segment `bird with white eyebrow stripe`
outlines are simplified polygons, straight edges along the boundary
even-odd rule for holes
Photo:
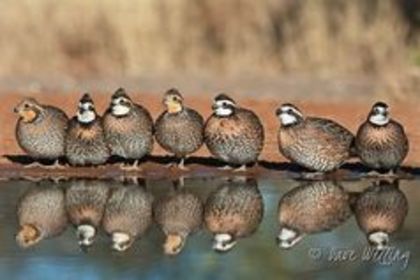
[[[103,118],[103,123],[105,135],[105,139],[110,149],[111,154],[119,156],[123,158],[127,161],[129,160],[134,161],[134,165],[129,167],[125,166],[126,162],[121,167],[126,170],[137,170],[139,160],[150,153],[153,148],[153,121],[149,112],[142,106],[134,103],[123,88],[119,88],[112,96],[110,105]]]
[[[215,99],[212,107],[213,113],[206,122],[204,130],[204,140],[210,152],[217,158],[228,164],[241,166],[237,171],[246,170],[246,164],[257,162],[259,156],[263,148],[264,142],[264,129],[260,120],[256,114],[250,110],[238,106],[234,100],[225,94],[219,94]]]
[[[94,165],[99,165],[105,163],[109,157],[109,150],[106,144],[104,134],[101,117],[98,116],[95,109],[93,101],[89,95],[90,94],[84,94],[79,103],[78,108],[77,115],[70,120],[66,138],[66,144],[65,153],[68,160],[71,165],[79,166]]]
[[[408,154],[409,146],[409,142],[402,125],[396,121],[390,118],[388,105],[382,102],[376,102],[373,106],[367,120],[361,125],[356,135],[355,144],[356,150],[363,164],[371,168],[382,171],[389,171],[390,175],[392,175],[400,165]]]
[[[313,117],[305,117],[298,108],[291,104],[286,103],[276,110],[276,114],[279,119],[281,125],[278,134],[278,141],[280,152],[288,159],[310,170],[323,173],[333,171],[337,169],[351,156],[354,137],[351,132],[339,124],[329,119]]]

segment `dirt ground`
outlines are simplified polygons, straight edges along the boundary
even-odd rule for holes
[[[355,132],[360,124],[365,120],[372,104],[375,100],[370,100],[364,101],[357,100],[353,102],[349,100],[343,101],[331,101],[327,99],[319,100],[294,102],[306,114],[327,117],[335,120]],[[254,110],[259,116],[264,124],[266,135],[265,145],[260,160],[270,162],[281,162],[285,160],[279,153],[276,136],[279,124],[274,112],[279,105],[290,100],[280,97],[264,97],[260,99],[232,95],[240,105]],[[410,166],[420,166],[420,123],[418,102],[412,102],[390,103],[392,116],[404,125],[410,140],[410,152],[404,164]],[[15,126],[17,117],[13,112],[13,107],[26,95],[16,92],[10,92],[0,95],[0,121],[1,125],[0,136],[0,155],[19,155],[23,153],[17,144],[15,138]],[[74,116],[81,93],[77,92],[59,93],[52,92],[47,94],[31,94],[42,103],[55,105],[61,108],[70,116]],[[162,94],[140,93],[130,93],[133,99],[149,109],[155,119],[163,109],[161,102]],[[210,115],[212,94],[184,95],[186,105],[197,110],[206,118]],[[98,93],[92,93],[98,112],[102,113],[108,105],[110,94]],[[194,156],[201,157],[206,157],[210,156],[204,145]],[[153,155],[167,155],[156,143],[154,148]],[[3,166],[12,163],[3,156],[0,161]]]

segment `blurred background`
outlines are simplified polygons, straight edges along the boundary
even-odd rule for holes
[[[119,81],[140,79],[153,90],[153,85],[162,81],[181,81],[194,85],[198,88],[221,81],[229,81],[233,84],[256,84],[251,81],[269,83],[282,83],[290,86],[305,83],[311,88],[312,82],[333,80],[368,93],[381,94],[398,98],[414,97],[420,84],[420,51],[419,47],[420,1],[416,0],[236,0],[136,0],[115,1],[111,0],[77,0],[69,1],[47,0],[1,0],[0,5],[0,86],[13,88],[34,79],[44,85],[56,83],[56,87],[71,88],[74,84],[91,80]]]

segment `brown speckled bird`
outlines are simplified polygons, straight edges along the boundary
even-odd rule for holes
[[[68,117],[63,111],[55,107],[38,103],[34,98],[26,98],[17,105],[14,110],[19,116],[19,117],[16,127],[16,138],[19,145],[27,154],[35,159],[40,160],[46,159],[49,160],[56,160],[56,164],[52,167],[58,167],[58,159],[64,155],[66,130],[68,123]]]
[[[408,213],[408,202],[406,196],[398,187],[398,180],[391,183],[387,181],[380,181],[379,183],[375,183],[369,187],[360,195],[355,204],[354,211],[357,222],[362,231],[365,233],[369,243],[380,250],[386,248],[388,245],[390,236],[401,228]]]
[[[71,183],[66,192],[66,210],[71,223],[76,227],[79,244],[83,249],[92,245],[103,217],[107,200],[109,196],[110,189],[106,182],[90,180],[76,180]]]
[[[382,102],[374,104],[367,120],[360,127],[356,136],[355,144],[357,153],[363,163],[370,168],[394,172],[399,166],[405,158],[409,149],[409,142],[402,125],[390,118],[389,114],[388,105]]]
[[[138,168],[138,160],[149,154],[153,148],[153,121],[149,112],[143,107],[133,102],[122,87],[113,94],[110,106],[103,117],[103,123],[106,141],[111,151],[111,155],[116,155],[128,160],[135,160],[133,167],[127,169],[134,169]]]
[[[287,249],[291,248],[301,241],[305,235],[328,231],[334,229],[349,219],[352,215],[351,206],[354,196],[345,191],[341,186],[333,182],[323,181],[306,183],[293,189],[287,193],[280,199],[278,209],[278,218],[280,225],[280,230],[277,238],[277,242],[280,248]]]
[[[185,245],[188,236],[200,229],[203,217],[203,205],[200,199],[194,194],[184,189],[179,189],[179,185],[175,184],[175,190],[156,201],[154,205],[154,218],[156,222],[165,234],[166,238],[164,245],[164,252],[168,255],[176,255],[180,253]]]
[[[248,163],[256,163],[263,148],[264,142],[264,129],[262,124],[257,115],[250,110],[238,106],[233,99],[224,94],[220,94],[214,100],[212,108],[214,112],[206,122],[204,130],[204,140],[210,152],[217,158],[229,164],[238,165],[242,167],[238,170],[245,170]]]
[[[153,199],[152,195],[143,188],[136,185],[119,185],[114,188],[106,205],[102,224],[104,231],[112,237],[112,248],[117,251],[125,251],[130,248],[137,238],[143,236],[152,223],[152,205]]]
[[[79,166],[94,165],[99,165],[105,163],[110,156],[110,152],[105,140],[104,132],[101,118],[97,114],[95,110],[94,104],[88,93],[81,98],[79,103],[77,115],[69,122],[69,126],[66,138],[66,156],[71,165]]]
[[[178,158],[180,158],[180,162],[178,166],[181,169],[185,169],[184,164],[184,160],[188,155],[193,153],[201,147],[203,143],[203,133],[204,121],[201,115],[193,109],[188,108],[183,105],[183,98],[177,89],[170,89],[165,94],[163,102],[166,107],[166,109],[158,118],[155,123],[155,136],[158,143],[167,151],[173,154]]]
[[[296,107],[291,104],[284,104],[275,112],[280,120],[281,126],[278,133],[278,140],[280,151],[285,157],[293,162],[313,171],[322,172],[329,172],[337,169],[351,156],[351,150],[354,140],[352,133],[342,126],[331,120],[321,118],[309,117],[304,117]]]
[[[213,245],[213,249],[219,252],[225,252],[231,250],[236,244],[238,239],[249,236],[257,230],[262,220],[264,209],[263,199],[255,179],[239,178],[235,178],[231,181],[223,183],[220,187],[208,197],[205,207],[205,213],[204,218],[207,229],[214,235]]]
[[[63,190],[54,186],[36,186],[29,189],[23,196],[18,203],[17,215],[20,228],[16,238],[18,245],[23,248],[26,248],[34,245],[45,239],[60,235],[66,228],[68,224],[68,220],[66,215]]]

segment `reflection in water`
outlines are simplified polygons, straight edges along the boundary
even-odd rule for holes
[[[203,206],[201,200],[194,194],[186,190],[178,183],[174,183],[174,190],[170,191],[156,202],[154,208],[154,214],[156,223],[160,226],[166,237],[164,245],[164,253],[170,255],[175,255],[180,253],[184,246],[188,236],[199,229],[202,223],[203,211]]]
[[[105,232],[111,236],[112,240],[112,248],[117,251],[124,251],[131,247],[134,241],[145,233],[152,223],[152,202],[154,197],[142,187],[133,184],[129,185],[118,184],[113,189],[105,208],[105,212],[102,225]]]
[[[307,182],[300,186],[291,190],[280,199],[278,210],[278,217],[280,224],[280,231],[277,240],[280,247],[286,249],[295,246],[306,235],[332,230],[345,222],[352,214],[350,206],[352,195],[347,192],[338,184],[334,182]]]
[[[374,246],[378,249],[383,249],[389,244],[389,236],[399,230],[403,224],[408,212],[408,202],[406,196],[399,188],[399,182],[397,181],[391,182],[385,181],[376,182],[376,183],[364,190],[358,198],[355,205],[355,214],[357,222],[362,231],[365,233],[370,244]]]
[[[77,229],[77,236],[79,240],[79,245],[84,249],[93,244],[98,228],[101,224],[102,219],[109,194],[110,189],[107,183],[102,181],[82,180],[71,181],[70,187],[66,190],[66,208],[70,221]]]
[[[362,276],[371,277],[400,273],[401,266],[398,259],[411,254],[408,270],[412,275],[417,275],[419,269],[418,248],[420,243],[417,237],[420,226],[417,216],[419,212],[420,190],[416,181],[401,181],[401,190],[384,182],[369,186],[369,181],[335,182],[307,182],[296,187],[297,181],[262,179],[258,182],[254,179],[240,180],[236,178],[186,178],[184,187],[173,188],[168,186],[169,179],[147,180],[147,188],[137,184],[126,184],[114,181],[70,181],[62,183],[58,186],[46,181],[39,184],[23,181],[0,182],[0,219],[2,226],[0,230],[0,274],[5,279],[56,279],[57,275],[66,275],[70,279],[136,279],[141,275],[142,279],[219,279],[336,278],[355,271],[351,278]],[[66,227],[68,214],[75,226],[87,224],[94,236],[98,234],[94,249],[88,251],[88,256],[81,254],[76,245],[74,233],[69,231],[30,250],[16,250],[15,231],[20,225],[20,232],[16,238],[18,245],[25,247],[32,245],[46,238],[59,235]],[[369,235],[373,230],[392,235],[393,250],[378,251],[368,247],[363,232]],[[296,244],[303,236],[322,231],[328,232],[311,236],[292,250],[277,250],[272,237],[279,235],[281,247],[290,247]],[[372,263],[363,259],[365,252],[381,252],[392,252],[380,256],[391,256],[392,260],[377,258]],[[174,258],[167,258],[162,252],[161,230],[166,234],[165,254],[183,253]],[[213,247],[218,250],[236,249],[228,254],[220,255],[212,252],[210,237],[214,238]],[[110,238],[114,250],[127,250],[122,254],[113,254],[110,249]],[[346,252],[350,252],[359,258],[350,261]],[[195,234],[202,224],[209,230]],[[14,219],[16,202],[18,202],[18,220]],[[407,199],[412,207],[407,214]],[[277,227],[280,219],[280,233]]]
[[[214,236],[213,249],[217,251],[223,252],[231,250],[235,245],[238,238],[246,237],[254,233],[262,221],[264,208],[262,196],[258,188],[256,179],[250,179],[238,177],[233,179],[232,181],[224,182],[216,191],[211,194],[207,200],[205,208],[205,223],[207,228]]]
[[[67,225],[67,218],[64,205],[64,193],[62,189],[55,186],[44,186],[38,185],[31,188],[23,195],[18,203],[17,214],[20,228],[16,238],[17,243],[22,247],[25,248],[35,245],[44,239],[58,235],[64,231]]]

